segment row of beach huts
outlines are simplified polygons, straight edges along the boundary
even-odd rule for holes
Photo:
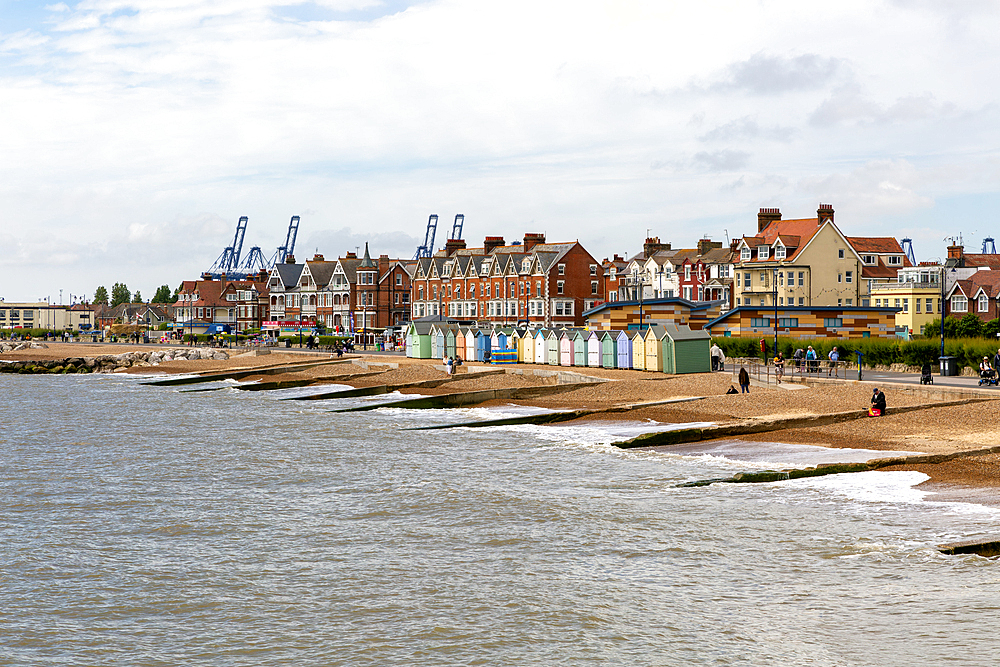
[[[594,367],[656,371],[674,374],[707,372],[711,370],[710,350],[711,340],[707,331],[694,331],[685,325],[652,325],[634,330],[591,330],[570,328],[548,329],[499,328],[483,329],[446,322],[413,321],[408,326],[406,334],[406,355],[412,358],[440,359],[450,357],[501,364],[526,363],[559,366]]]

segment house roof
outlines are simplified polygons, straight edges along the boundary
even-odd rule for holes
[[[825,222],[821,223],[818,218],[777,220],[772,222],[761,232],[754,236],[744,236],[742,240],[752,249],[762,245],[774,245],[779,236],[788,250],[786,254],[786,260],[793,260],[822,227]],[[749,261],[753,262],[770,260],[758,260],[757,254],[753,253]],[[798,239],[797,245],[790,244],[793,239]]]
[[[857,252],[895,254],[903,254],[902,248],[898,241],[892,237],[845,237]]]
[[[322,288],[327,286],[331,279],[337,263],[334,261],[307,261],[306,263],[312,276],[318,287]]]
[[[639,305],[646,306],[666,304],[681,304],[693,311],[705,310],[720,302],[718,301],[695,302],[678,297],[667,297],[669,298],[648,299],[638,300],[605,302],[590,309],[582,313],[584,317],[598,313],[604,310],[631,305]]]
[[[891,307],[836,306],[778,306],[779,313],[790,312],[800,312],[804,313],[817,312],[890,312],[894,313],[899,311],[899,308]],[[750,314],[763,317],[774,318],[774,307],[738,306],[720,315],[714,319],[706,323],[703,328],[707,329],[724,320],[744,312]]]

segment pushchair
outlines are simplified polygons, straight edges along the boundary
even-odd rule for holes
[[[926,363],[921,367],[921,371],[920,384],[933,384],[933,380],[930,363]]]

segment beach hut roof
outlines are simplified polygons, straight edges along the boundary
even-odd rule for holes
[[[711,337],[708,331],[703,329],[699,330],[693,330],[687,325],[665,325],[666,333],[674,340],[687,340],[710,339]]]

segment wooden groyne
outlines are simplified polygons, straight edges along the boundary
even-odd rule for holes
[[[334,375],[298,380],[290,380],[266,382],[259,382],[198,389],[182,390],[181,393],[195,393],[219,391],[229,389],[252,392],[261,391],[268,391],[311,386],[319,386],[338,383],[338,381],[346,381],[381,374],[385,371],[373,371],[368,372]]]
[[[616,446],[624,449],[642,447],[667,446],[724,438],[735,438],[745,435],[764,433],[789,429],[825,426],[868,417],[868,411],[864,409],[825,414],[783,418],[751,420],[733,424],[727,424],[644,434],[628,440],[612,443]],[[997,398],[977,398],[890,408],[886,416],[921,410],[995,400]]]
[[[684,397],[646,403],[618,405],[606,408],[584,409],[551,412],[515,417],[428,426],[407,428],[402,430],[438,430],[456,428],[479,428],[492,426],[515,425],[539,425],[563,422],[597,414],[623,412],[650,406],[701,400],[707,397]]]
[[[532,387],[508,388],[470,391],[409,399],[336,410],[331,412],[355,412],[368,411],[386,407],[413,409],[434,409],[464,407],[496,399],[528,399],[570,391],[583,387],[596,385],[604,383],[576,383],[561,385],[547,385]]]
[[[270,375],[294,372],[320,366],[351,363],[351,359],[345,360],[328,360],[308,362],[300,362],[278,366],[271,366],[239,369],[216,373],[208,373],[200,375],[151,381],[142,384],[152,386],[177,386],[233,379],[237,380],[257,375]]]
[[[989,558],[993,557],[1000,556],[1000,538],[994,537],[994,538],[983,540],[974,540],[943,544],[938,546],[939,552],[949,555],[974,554]]]
[[[717,483],[763,483],[835,474],[873,471],[889,467],[905,465],[938,464],[960,458],[1000,453],[1000,446],[933,455],[918,455],[880,458],[858,463],[841,463],[821,464],[813,467],[775,471],[770,470],[742,473],[729,477],[694,481],[678,484],[677,487],[699,487]]]

